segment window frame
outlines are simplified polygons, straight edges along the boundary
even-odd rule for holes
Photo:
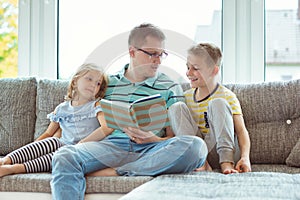
[[[264,19],[264,1],[250,0],[227,0],[223,2],[223,28],[222,26],[223,34],[223,51],[224,55],[223,64],[223,82],[228,83],[246,83],[263,82],[265,79],[265,59],[264,52],[265,54]]]
[[[57,38],[58,32],[57,27],[57,18],[58,0],[46,0],[42,1],[28,0],[19,0],[19,14],[18,21],[19,25],[18,34],[19,41],[18,42],[18,76],[34,76],[42,78],[57,79],[57,57],[58,53],[57,44]]]
[[[265,60],[264,11],[264,1],[250,0],[223,0],[222,17],[222,47],[224,55],[222,70],[222,83],[244,83],[263,82],[265,79]],[[59,0],[46,0],[42,1],[28,0],[19,0],[19,60],[18,62],[19,76],[36,76],[42,78],[58,79],[58,51],[57,47],[58,29],[58,12]]]

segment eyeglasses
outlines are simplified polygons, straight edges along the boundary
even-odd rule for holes
[[[150,60],[152,58],[156,58],[165,59],[168,55],[168,53],[164,51],[161,53],[160,54],[156,53],[151,53],[142,49],[135,47],[138,51],[141,51],[149,56]]]

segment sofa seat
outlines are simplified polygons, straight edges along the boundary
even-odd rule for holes
[[[100,193],[116,193],[125,194],[131,191],[139,186],[156,178],[148,176],[140,176],[136,177],[87,177],[87,187],[86,192],[87,194]],[[22,174],[6,176],[0,179],[0,191],[21,192],[32,192],[51,193],[50,183],[51,177],[51,173],[35,173],[33,174]],[[256,164],[252,166],[252,172],[274,172],[279,173],[300,174],[300,168],[296,168],[287,166],[287,165]],[[213,174],[219,176],[218,170],[215,170]],[[181,175],[171,175],[174,177]]]
[[[51,173],[36,173],[32,174],[23,174],[13,175],[7,176],[0,178],[0,191],[19,192],[32,192],[51,193],[50,183],[51,177]],[[122,194],[127,193],[146,182],[147,182],[153,179],[153,177],[147,176],[140,176],[138,177],[87,177],[87,185],[86,194],[101,193],[118,193]]]

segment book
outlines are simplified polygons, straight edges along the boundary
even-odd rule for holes
[[[123,130],[123,128],[133,127],[138,128],[145,131],[159,131],[164,128],[170,125],[168,117],[167,109],[165,100],[161,96],[160,94],[156,94],[138,99],[131,103],[127,103],[117,100],[113,100],[101,99],[100,102],[108,127],[115,129]]]

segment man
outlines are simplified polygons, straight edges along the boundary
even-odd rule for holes
[[[154,176],[169,173],[179,173],[190,172],[204,164],[207,154],[207,148],[204,142],[201,138],[194,136],[183,136],[175,137],[172,130],[169,126],[164,130],[156,132],[147,132],[130,127],[122,131],[116,130],[110,135],[101,141],[84,143],[63,148],[54,155],[53,162],[53,178],[51,182],[52,193],[54,199],[84,199],[85,185],[85,174],[104,176],[141,176],[145,175]],[[164,50],[164,44],[165,36],[161,30],[150,24],[142,24],[131,31],[128,42],[129,47],[130,63],[123,68],[117,75],[111,75],[105,98],[112,100],[121,100],[129,103],[144,96],[147,96],[159,93],[166,101],[168,107],[177,102],[183,99],[182,89],[165,75],[158,72],[157,71],[161,61],[167,54]]]

